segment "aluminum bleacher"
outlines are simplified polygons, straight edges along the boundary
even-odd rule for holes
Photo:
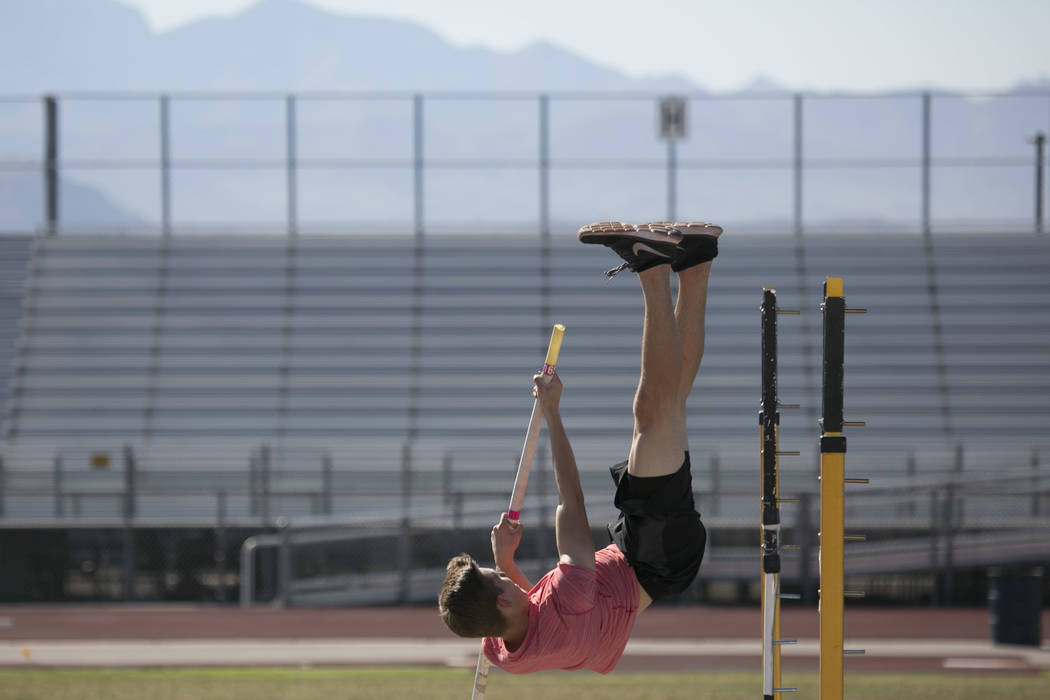
[[[630,436],[631,399],[638,373],[641,297],[629,272],[607,281],[602,273],[618,260],[565,234],[551,241],[547,258],[536,236],[429,235],[419,248],[411,235],[281,238],[262,236],[171,237],[63,236],[39,239],[26,269],[24,315],[13,361],[3,447],[8,499],[20,477],[37,484],[42,494],[5,508],[7,518],[54,517],[56,456],[64,455],[62,479],[82,470],[84,488],[121,490],[118,464],[107,474],[91,472],[88,456],[97,451],[119,456],[125,444],[134,448],[141,471],[138,486],[170,491],[170,499],[139,500],[136,517],[214,519],[218,490],[228,489],[227,517],[260,518],[261,507],[250,500],[254,456],[263,444],[273,446],[269,488],[276,495],[269,514],[318,515],[324,454],[330,456],[335,474],[366,470],[377,483],[401,470],[403,443],[413,442],[416,469],[437,475],[450,458],[455,488],[505,489],[529,411],[529,374],[540,363],[553,321],[568,327],[559,369],[567,387],[562,410],[589,488],[605,490],[604,466],[623,457]],[[804,451],[802,460],[784,463],[785,478],[812,479],[820,401],[821,283],[825,276],[844,276],[847,304],[871,311],[846,322],[846,420],[867,420],[867,428],[850,432],[850,464],[865,472],[917,477],[925,470],[958,469],[956,444],[966,443],[966,469],[979,473],[1027,463],[1034,449],[1045,449],[1050,418],[1050,314],[1039,303],[1050,291],[1050,242],[1025,233],[988,237],[910,236],[753,235],[728,233],[712,276],[704,363],[690,403],[690,441],[698,464],[720,463],[725,482],[753,483],[757,428],[760,297],[763,285],[776,286],[781,307],[804,311],[780,320],[780,398],[803,409],[782,414],[783,447]],[[753,498],[728,498],[721,513],[753,519]],[[109,500],[94,498],[99,518],[120,517],[119,497]],[[700,468],[697,489],[709,488],[714,477]]]
[[[22,316],[25,284],[33,237],[24,235],[0,235],[0,423],[2,423],[10,395],[14,357]]]

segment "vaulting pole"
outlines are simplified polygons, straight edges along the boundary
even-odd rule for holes
[[[519,521],[529,475],[543,418],[542,410],[538,397],[534,402],[518,467],[508,509],[508,518],[515,522]],[[556,324],[553,329],[542,371],[543,381],[549,382],[553,377],[565,329],[564,325]],[[489,662],[482,649],[479,653],[472,693],[472,700],[483,700],[485,695]]]

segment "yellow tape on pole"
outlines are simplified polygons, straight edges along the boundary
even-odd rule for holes
[[[545,361],[544,370],[545,375],[552,374],[556,365],[560,351],[565,330],[564,324],[556,324],[553,328],[549,344]]]

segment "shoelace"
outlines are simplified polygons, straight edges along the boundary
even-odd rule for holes
[[[606,271],[604,274],[607,281],[611,280],[616,275],[629,267],[629,263],[625,262],[617,267]]]

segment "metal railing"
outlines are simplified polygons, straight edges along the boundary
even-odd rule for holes
[[[0,527],[6,530],[23,528],[106,529],[120,533],[123,553],[112,563],[125,571],[119,578],[125,600],[134,598],[136,532],[154,528],[189,527],[213,530],[217,553],[247,533],[256,533],[242,552],[242,601],[256,601],[254,573],[260,565],[268,571],[265,588],[281,602],[296,605],[415,600],[430,597],[441,572],[419,563],[414,538],[439,531],[454,537],[487,529],[495,515],[493,504],[504,500],[513,455],[508,454],[506,472],[463,464],[454,452],[393,445],[385,458],[376,449],[363,449],[357,462],[341,452],[318,449],[278,450],[264,443],[245,451],[197,445],[195,455],[157,454],[128,445],[121,449],[66,449],[32,460],[5,455],[0,462]],[[1041,559],[1050,553],[1043,534],[1050,525],[1050,474],[1034,450],[1031,459],[988,464],[984,470],[960,471],[950,455],[880,457],[876,483],[849,498],[845,513],[847,525],[867,532],[867,542],[857,549],[846,546],[846,576],[862,576],[918,573],[934,576],[934,601],[951,602],[955,573],[976,567]],[[705,581],[742,580],[754,576],[754,547],[733,545],[735,533],[752,532],[756,499],[753,458],[697,454],[693,465],[696,502],[714,537],[705,568]],[[809,471],[783,474],[782,493],[801,501],[785,510],[784,580],[808,590],[816,574],[817,482]],[[525,520],[539,545],[546,542],[557,500],[545,474],[537,473]],[[585,466],[580,478],[596,525],[614,512],[607,471]],[[382,540],[381,556],[363,569],[351,558],[328,559],[322,549]],[[228,580],[226,559],[215,556],[216,581]],[[264,565],[254,554],[259,547],[276,550]],[[545,471],[547,457],[541,453],[535,469]],[[33,502],[40,508],[34,516],[25,510]],[[537,570],[550,562],[530,560]],[[217,600],[227,594],[216,585]]]
[[[481,227],[508,225],[550,231],[554,219],[576,216],[572,207],[551,199],[574,189],[564,181],[575,176],[619,171],[630,181],[623,191],[647,189],[646,211],[676,219],[684,191],[718,191],[726,185],[709,177],[751,181],[763,195],[751,207],[766,212],[760,201],[776,199],[791,203],[750,224],[801,233],[823,225],[846,226],[837,210],[813,213],[824,204],[820,189],[859,172],[894,172],[894,180],[913,177],[918,191],[900,190],[879,208],[892,224],[925,233],[969,227],[976,222],[935,216],[935,189],[964,189],[963,197],[979,197],[984,187],[957,182],[975,172],[1033,171],[1035,184],[1029,209],[1015,194],[1002,194],[1001,214],[976,223],[993,228],[1043,230],[1044,144],[1050,93],[963,95],[925,92],[876,95],[792,94],[680,95],[689,112],[686,140],[669,139],[662,145],[654,126],[664,95],[629,93],[125,93],[71,93],[38,97],[0,96],[0,141],[10,141],[0,152],[0,172],[43,174],[42,228],[54,233],[75,224],[62,215],[62,177],[131,173],[114,191],[156,201],[156,212],[129,228],[167,233],[195,228],[193,221],[179,221],[174,206],[173,175],[224,173],[226,190],[246,171],[275,175],[256,193],[241,197],[240,208],[250,212],[283,198],[271,222],[290,235],[318,228],[318,216],[304,217],[307,198],[331,229],[345,230],[354,217],[330,193],[318,204],[318,186],[333,173],[363,173],[373,180],[399,176],[401,180],[380,185],[401,197],[383,216],[370,218],[363,227],[390,226],[420,234],[442,228],[429,210],[441,199],[452,198],[457,187],[435,186],[434,177],[475,175],[462,184],[476,187],[514,172],[498,190],[535,189],[536,199],[519,198],[505,220],[480,222]],[[987,134],[959,130],[999,109],[1009,112],[1002,120],[1007,133]],[[106,124],[88,119],[95,103],[115,112],[131,110],[131,119],[115,119],[119,133],[106,135]],[[198,227],[260,227],[257,220],[214,221],[192,215]],[[28,109],[42,105],[41,130],[34,137]],[[690,197],[717,213],[719,197]],[[467,118],[488,110],[492,115],[484,128]],[[364,113],[343,113],[345,125],[331,110],[352,108]],[[145,185],[138,173],[155,173],[155,185]],[[5,126],[4,108],[14,109],[13,126]],[[854,213],[855,220],[878,218],[869,210]],[[861,177],[852,191],[874,191]],[[133,129],[157,132],[153,142]],[[186,146],[203,134],[204,146]],[[452,224],[460,230],[474,216]],[[41,153],[32,153],[32,142],[42,144]],[[246,104],[250,110],[230,116]],[[1035,158],[1025,152],[1034,143]]]
[[[882,489],[861,499],[860,511],[869,510],[868,515],[858,515],[856,508],[847,510],[850,525],[866,527],[873,532],[863,545],[845,547],[845,575],[854,576],[932,575],[931,596],[934,604],[951,603],[955,576],[960,571],[997,565],[1044,561],[1050,550],[1042,533],[1050,523],[1050,510],[1041,505],[1050,495],[1050,482],[1046,478],[1034,486],[1028,476],[1003,479],[979,479],[961,483],[951,481]],[[430,601],[444,574],[443,568],[413,565],[411,535],[434,525],[405,519],[399,526],[391,522],[365,527],[298,528],[282,522],[276,533],[249,538],[241,548],[240,600],[243,607],[256,603],[256,552],[261,548],[275,549],[276,584],[272,588],[276,601],[288,606]],[[793,586],[800,586],[807,599],[812,593],[818,561],[815,508],[817,493],[801,492],[784,557],[783,578]],[[329,546],[339,547],[364,540],[397,542],[396,551],[389,555],[388,568],[377,571],[358,567],[320,566],[311,571],[298,570],[293,561],[309,561],[312,550]],[[720,544],[719,538],[734,527],[717,518],[704,518],[719,536],[710,544],[704,567],[704,581],[745,580],[753,576],[755,548]],[[524,569],[542,574],[554,559],[526,559],[520,561]],[[489,523],[491,506],[475,512],[472,521]],[[966,516],[967,507],[982,501],[992,509]],[[753,506],[755,491],[738,488],[726,495],[749,496]],[[588,502],[592,504],[602,497],[588,493]],[[700,502],[711,494],[697,493]],[[914,510],[920,501],[925,511]]]
[[[191,455],[152,455],[128,445],[120,449],[59,449],[49,457],[25,458],[0,457],[0,521],[10,525],[92,527],[130,523],[143,527],[185,523],[200,527],[236,526],[271,528],[279,521],[300,527],[393,525],[406,518],[440,527],[483,523],[492,517],[492,501],[506,496],[507,472],[466,464],[452,451],[422,450],[392,441],[389,455],[364,451],[355,460],[352,449],[338,454],[319,448],[282,451],[280,455],[267,443],[241,451],[218,447]],[[846,509],[846,519],[877,523],[882,530],[919,529],[942,532],[941,519],[948,516],[956,528],[1006,528],[1050,516],[1050,471],[1034,449],[1030,460],[1005,462],[963,472],[948,454],[917,461],[913,454],[878,455],[878,483],[851,497]],[[694,483],[699,509],[709,518],[741,527],[753,520],[753,465],[743,456],[730,460],[720,454],[694,454]],[[582,483],[597,507],[612,505],[607,471],[582,463]],[[814,476],[809,470],[782,473],[782,494],[814,496],[818,490]],[[551,515],[553,491],[539,483],[532,497],[541,508],[529,509],[537,518]],[[1010,509],[1001,509],[995,499],[1010,500]],[[543,471],[545,457],[540,456],[536,469]]]

